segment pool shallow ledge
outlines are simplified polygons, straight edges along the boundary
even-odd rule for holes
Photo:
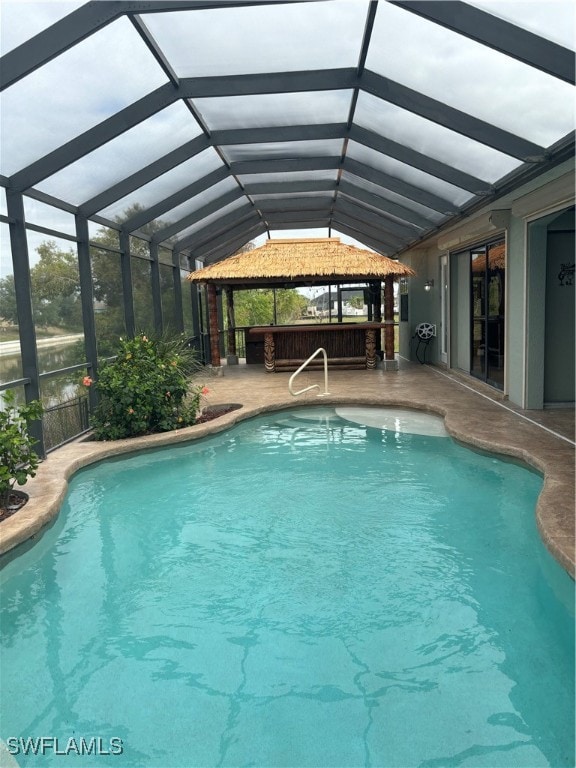
[[[292,399],[267,404],[243,406],[210,421],[179,430],[123,440],[99,442],[87,439],[75,441],[54,451],[41,464],[36,475],[24,487],[30,498],[27,504],[16,514],[0,523],[0,556],[39,534],[58,515],[68,488],[68,481],[79,469],[104,459],[200,439],[226,430],[241,421],[265,413],[293,408],[326,406],[397,407],[423,411],[443,417],[449,435],[469,447],[480,449],[496,456],[518,459],[544,476],[544,483],[536,508],[537,525],[543,542],[556,560],[574,579],[575,571],[574,538],[574,499],[573,448],[557,440],[551,444],[552,437],[544,436],[538,443],[540,449],[534,450],[534,440],[523,442],[521,424],[517,434],[505,440],[486,439],[482,432],[482,420],[444,404],[426,404],[407,398],[327,396],[296,401]]]

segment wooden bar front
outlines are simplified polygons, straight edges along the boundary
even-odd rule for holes
[[[375,368],[377,361],[377,350],[376,339],[384,325],[380,323],[344,323],[340,324],[323,324],[288,326],[263,326],[246,329],[247,363],[260,362],[262,350],[264,363],[267,372],[295,370],[320,347],[326,350],[329,365],[335,365],[347,369]],[[248,355],[248,349],[257,349],[261,352],[252,360]],[[319,357],[312,361],[311,367],[323,365],[323,358]]]

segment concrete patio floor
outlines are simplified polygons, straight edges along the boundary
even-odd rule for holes
[[[113,442],[75,441],[55,451],[42,463],[36,476],[24,487],[31,498],[23,509],[0,524],[0,553],[4,553],[36,534],[57,515],[67,488],[67,479],[81,467],[110,456],[197,439],[224,430],[239,421],[262,412],[293,406],[326,404],[389,405],[417,408],[444,416],[446,427],[453,437],[469,445],[522,460],[542,473],[546,480],[536,508],[537,523],[545,544],[566,570],[574,576],[574,409],[523,411],[511,405],[492,389],[471,378],[430,366],[401,361],[400,371],[369,370],[347,371],[331,370],[329,374],[329,396],[318,398],[315,390],[294,398],[288,391],[289,373],[268,374],[259,366],[223,366],[221,376],[209,370],[203,381],[211,391],[205,399],[208,406],[234,402],[242,407],[210,422],[173,432]],[[297,389],[316,383],[323,385],[323,371],[304,371],[297,380]]]

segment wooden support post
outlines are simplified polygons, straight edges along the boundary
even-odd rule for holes
[[[227,331],[227,354],[235,356],[236,354],[236,336],[234,306],[233,288],[230,286],[226,286],[225,291],[227,306],[227,322],[228,326]]]
[[[373,312],[374,317],[373,318],[374,322],[378,323],[382,323],[382,286],[381,281],[373,281],[370,286],[374,309]],[[382,329],[376,333],[376,349],[378,353],[382,352],[383,347],[382,344]]]
[[[216,286],[212,283],[207,284],[207,295],[209,322],[209,330],[211,357],[211,366],[219,368],[221,364],[219,345],[218,315],[217,302],[217,295]]]
[[[386,324],[385,331],[385,360],[395,360],[394,345],[394,306],[393,283],[393,276],[390,275],[385,278],[384,297],[384,320]]]

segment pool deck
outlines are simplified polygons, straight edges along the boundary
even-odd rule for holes
[[[28,503],[17,513],[0,524],[0,553],[4,553],[34,536],[57,515],[67,490],[67,480],[79,469],[101,459],[139,450],[185,442],[225,430],[239,421],[264,412],[292,406],[342,404],[412,407],[444,416],[446,428],[453,437],[471,446],[522,460],[542,473],[545,481],[536,509],[537,523],[544,542],[553,555],[574,578],[575,570],[575,483],[574,409],[524,411],[510,404],[494,390],[469,377],[434,367],[401,361],[399,371],[369,370],[329,371],[329,396],[318,398],[316,389],[295,398],[288,391],[289,373],[268,374],[259,366],[223,366],[219,375],[210,370],[203,381],[211,391],[206,398],[207,405],[235,403],[242,407],[209,422],[177,431],[126,440],[105,442],[78,440],[54,451],[40,466],[37,475],[22,488],[31,496]],[[294,385],[299,389],[317,382],[323,390],[323,371],[304,371]]]

